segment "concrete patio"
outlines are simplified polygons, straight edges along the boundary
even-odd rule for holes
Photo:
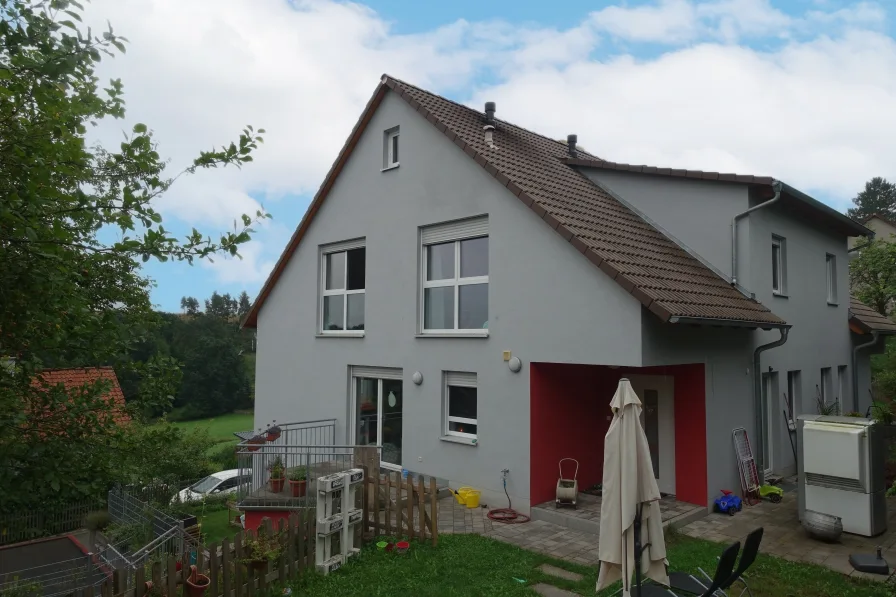
[[[536,521],[545,521],[565,527],[571,530],[589,533],[597,535],[600,531],[600,516],[602,497],[584,493],[579,493],[576,508],[562,506],[558,508],[554,501],[545,502],[532,508],[532,519]],[[660,508],[664,526],[670,524],[680,526],[704,517],[706,513],[705,507],[676,500],[674,496],[668,496],[660,500]]]
[[[849,563],[848,558],[850,553],[874,553],[878,545],[882,547],[884,557],[890,565],[891,572],[890,581],[896,583],[896,498],[887,498],[888,516],[888,531],[876,537],[865,537],[843,533],[838,543],[825,543],[812,538],[805,532],[797,518],[797,495],[795,491],[785,494],[784,500],[778,504],[764,502],[752,507],[744,507],[743,511],[732,517],[724,514],[713,514],[680,528],[680,532],[689,536],[725,543],[743,539],[751,530],[761,526],[765,529],[760,551],[790,560],[819,564],[848,575],[880,581],[887,580],[884,576],[867,574],[855,571]]]
[[[797,496],[795,491],[787,493],[780,504],[765,502],[744,509],[736,515],[707,513],[701,506],[698,513],[677,511],[677,506],[667,503],[664,509],[664,527],[671,525],[687,536],[725,543],[743,540],[749,532],[760,526],[765,529],[760,551],[789,560],[821,565],[846,575],[882,582],[887,581],[887,577],[856,572],[848,563],[850,553],[873,553],[879,544],[891,568],[890,582],[896,584],[896,498],[888,498],[888,530],[878,537],[870,538],[844,534],[837,544],[824,543],[811,538],[805,532],[797,519]],[[536,520],[522,524],[502,524],[488,520],[486,509],[467,509],[451,498],[439,500],[439,533],[476,533],[553,557],[585,565],[596,565],[598,561],[598,535],[545,520]],[[565,523],[574,518],[588,522],[593,515],[595,502],[591,502],[590,507],[580,511],[562,510],[562,514],[581,513],[582,517],[566,516]],[[699,516],[697,520],[688,520],[688,515]],[[533,508],[533,514],[537,517],[539,508]]]

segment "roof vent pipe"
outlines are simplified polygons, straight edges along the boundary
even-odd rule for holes
[[[495,102],[485,102],[485,120],[486,124],[494,126],[495,124],[495,116],[496,106]]]
[[[570,156],[575,157],[577,156],[577,134],[569,134],[567,138],[568,151]]]

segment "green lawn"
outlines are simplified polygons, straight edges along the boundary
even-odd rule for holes
[[[510,597],[535,595],[530,585],[543,582],[587,596],[595,596],[596,567],[584,567],[526,551],[511,545],[475,535],[447,535],[442,537],[438,547],[413,543],[408,554],[400,555],[377,550],[373,545],[366,546],[360,556],[338,571],[326,577],[310,573],[291,584],[295,594],[323,597],[368,597],[404,595],[419,597]],[[755,597],[893,597],[892,586],[866,581],[856,581],[820,566],[794,563],[764,555],[759,557],[748,575]],[[722,552],[722,545],[672,534],[668,539],[669,560],[677,570],[715,569],[715,557]],[[536,569],[543,562],[585,575],[585,579],[576,583],[545,575]],[[601,594],[610,596],[615,587]]]
[[[210,437],[217,442],[232,441],[236,444],[237,438],[232,434],[237,431],[248,431],[253,429],[253,414],[240,414],[232,413],[211,418],[189,421],[177,422],[172,424],[185,429],[204,429],[208,432]]]

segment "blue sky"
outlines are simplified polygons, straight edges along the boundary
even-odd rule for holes
[[[896,177],[896,33],[891,2],[832,0],[661,0],[529,2],[459,0],[447,3],[376,0],[360,4],[321,0],[190,0],[96,0],[87,8],[95,22],[109,21],[132,42],[127,54],[103,64],[101,76],[122,77],[128,97],[128,121],[103,126],[99,138],[111,142],[136,121],[148,123],[175,173],[199,151],[234,139],[246,122],[267,128],[266,144],[244,171],[215,171],[179,181],[158,204],[168,228],[181,235],[194,227],[213,235],[262,206],[273,215],[243,251],[244,259],[194,265],[149,263],[144,271],[157,282],[152,299],[163,310],[178,310],[181,296],[207,297],[212,291],[257,294],[383,71],[477,107],[485,100],[497,101],[503,117],[553,137],[576,131],[582,145],[608,159],[655,165],[773,175],[842,210],[869,177]]]

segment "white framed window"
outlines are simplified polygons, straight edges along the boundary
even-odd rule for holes
[[[826,254],[826,270],[827,292],[827,300],[828,304],[835,305],[837,304],[837,282],[836,257],[831,254]]]
[[[477,377],[476,373],[458,372],[444,372],[444,417],[443,438],[456,438],[474,444],[478,443],[478,408]]]
[[[423,228],[422,233],[421,330],[423,334],[453,334],[486,336],[488,332],[489,243],[487,218],[476,218]]]
[[[383,164],[383,170],[386,170],[398,167],[400,154],[399,150],[400,146],[400,132],[399,127],[395,127],[384,131]]]
[[[773,293],[777,295],[786,295],[786,239],[773,234],[772,239],[772,285]]]
[[[363,239],[321,247],[321,271],[320,334],[325,335],[343,335],[354,336],[363,335],[365,327],[366,248]]]

